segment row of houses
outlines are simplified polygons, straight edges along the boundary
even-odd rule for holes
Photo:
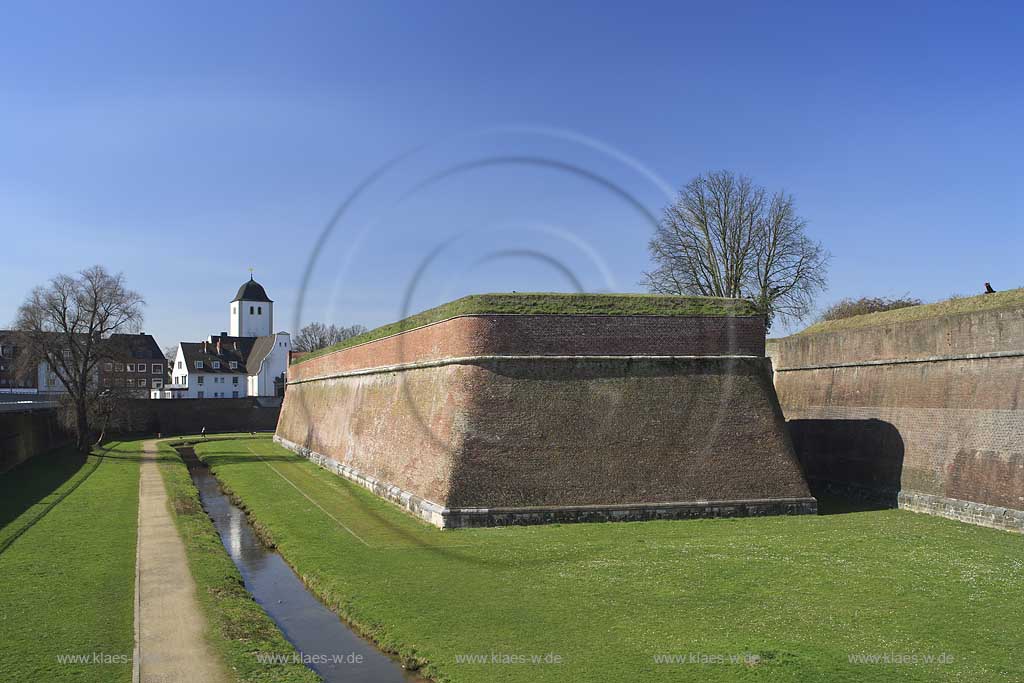
[[[152,334],[116,334],[105,340],[99,349],[101,359],[95,371],[95,378],[99,387],[130,389],[129,393],[142,397],[148,396],[150,388],[161,388],[167,379],[167,363]],[[18,346],[18,334],[11,330],[0,330],[0,394],[66,394],[66,389],[54,371],[45,361],[26,372],[17,366]]]
[[[152,334],[116,334],[104,340],[95,376],[98,386],[135,398],[168,399],[206,399],[283,396],[292,342],[288,332],[273,332],[273,303],[262,286],[251,278],[239,288],[230,305],[229,329],[200,342],[179,342],[172,358],[166,358]],[[55,373],[43,361],[31,372],[17,366],[18,345],[16,332],[0,330],[0,395],[59,395],[67,391]]]

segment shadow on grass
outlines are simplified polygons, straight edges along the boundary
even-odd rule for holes
[[[852,514],[854,513],[871,512],[897,508],[896,504],[881,500],[868,500],[851,496],[845,496],[835,493],[828,492],[815,494],[818,501],[818,515],[825,515]]]
[[[54,493],[75,476],[87,462],[87,457],[79,452],[72,446],[66,446],[47,453],[35,456],[0,476],[0,535],[8,525],[27,510]]]

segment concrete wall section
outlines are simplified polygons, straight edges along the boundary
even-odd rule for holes
[[[1003,309],[872,328],[795,336],[770,343],[776,386],[798,455],[815,486],[844,487],[908,508],[977,523],[1024,531],[1023,517],[1013,514],[1024,507],[1024,309]]]

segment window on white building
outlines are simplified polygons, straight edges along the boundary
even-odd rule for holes
[[[235,384],[236,386],[239,382],[239,380],[238,376],[233,376],[232,378],[234,386]]]
[[[183,364],[182,361],[177,361],[177,367],[178,369],[182,369]]]
[[[232,393],[232,397],[235,398],[239,398],[239,392],[237,391],[233,391]]]
[[[197,391],[197,397],[201,399],[205,397],[205,395],[203,391],[199,391],[198,393]]]

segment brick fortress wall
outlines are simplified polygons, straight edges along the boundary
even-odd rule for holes
[[[1018,307],[954,315],[874,327],[793,336],[768,344],[775,371],[775,384],[800,459],[815,489],[838,488],[907,508],[988,526],[1024,531],[1024,339],[1024,309]]]
[[[277,433],[278,441],[338,473],[356,481],[439,526],[810,512],[816,509],[789,443],[763,355],[764,335],[761,317],[601,316],[596,315],[464,315],[292,365]]]

